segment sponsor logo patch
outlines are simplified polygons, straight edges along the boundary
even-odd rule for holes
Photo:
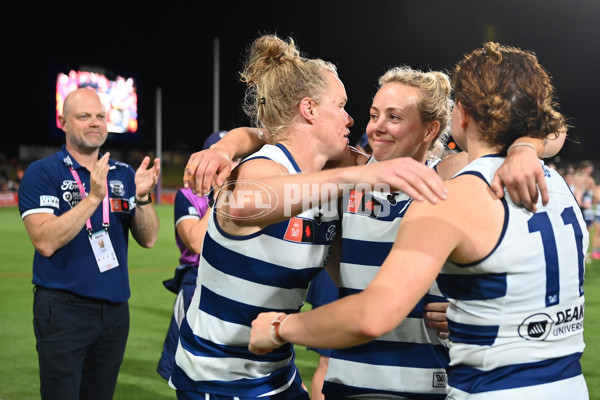
[[[518,332],[521,337],[527,340],[541,341],[546,340],[555,340],[558,338],[579,334],[583,331],[584,309],[584,304],[582,303],[570,307],[566,307],[557,311],[551,315],[544,313],[536,313],[526,318],[518,327]]]
[[[59,198],[55,196],[47,195],[41,195],[40,198],[40,206],[43,207],[53,207],[58,209],[59,207]]]
[[[547,314],[543,313],[540,313],[529,316],[519,325],[518,332],[521,337],[527,340],[541,341],[547,338],[548,334],[549,334],[554,323],[553,319]]]
[[[355,214],[360,214],[376,218],[381,215],[384,216],[388,216],[390,212],[390,203],[383,206],[382,202],[368,193],[352,190],[350,190],[346,211]],[[396,204],[394,198],[394,202],[392,205]]]
[[[302,219],[297,217],[292,217],[289,222],[284,237],[285,240],[296,242],[302,242],[313,243],[313,221],[309,220]]]
[[[358,212],[361,208],[361,204],[363,196],[364,193],[360,192],[356,192],[355,190],[352,190],[349,195],[348,205],[347,210],[347,212],[352,213],[358,213]]]
[[[110,204],[112,213],[113,212],[120,212],[129,213],[130,209],[130,205],[128,199],[110,198]]]

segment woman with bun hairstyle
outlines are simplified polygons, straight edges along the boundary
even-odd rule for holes
[[[449,399],[491,400],[512,398],[589,399],[588,391],[579,362],[583,351],[584,260],[589,238],[579,207],[564,179],[554,170],[544,167],[549,197],[547,204],[539,200],[532,212],[522,208],[507,194],[500,199],[491,188],[494,174],[516,139],[527,136],[543,139],[554,136],[560,141],[564,140],[566,129],[563,116],[556,110],[550,78],[533,53],[495,43],[487,43],[481,48],[470,52],[455,67],[452,78],[456,102],[452,114],[452,132],[457,144],[468,152],[469,164],[447,182],[448,198],[434,205],[426,202],[413,203],[405,214],[392,250],[366,290],[304,313],[262,313],[252,324],[250,350],[258,354],[264,354],[288,342],[314,347],[343,348],[368,342],[392,330],[403,320],[436,280],[441,291],[450,302],[447,314],[451,341],[447,391]]]
[[[261,312],[271,310],[288,313],[299,311],[303,304],[309,282],[325,266],[337,228],[338,218],[336,197],[342,194],[344,185],[388,183],[394,190],[409,191],[423,197],[441,198],[444,194],[443,181],[429,168],[413,160],[392,161],[378,165],[329,169],[325,174],[319,173],[327,162],[349,158],[348,137],[353,121],[344,108],[348,97],[334,65],[319,59],[302,58],[292,39],[285,41],[273,35],[264,35],[253,41],[241,78],[247,85],[245,109],[257,127],[269,132],[266,145],[240,163],[220,190],[216,192],[200,257],[196,290],[180,329],[180,338],[170,383],[177,391],[177,399],[226,399],[241,398],[282,399],[309,399],[294,362],[294,347],[289,343],[267,355],[257,356],[248,350],[251,321]],[[280,192],[285,184],[301,188],[307,183],[310,191],[322,185],[338,185],[340,189],[318,204],[294,203],[286,213],[281,210],[289,205],[283,200],[271,205],[271,212],[263,212],[269,194],[279,194],[271,198],[284,199]]]

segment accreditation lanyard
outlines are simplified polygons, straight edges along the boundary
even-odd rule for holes
[[[102,203],[102,208],[103,226],[106,232],[108,231],[109,223],[109,211],[108,188],[108,179],[105,183],[106,187],[106,193]],[[76,170],[69,166],[69,168],[78,187],[82,198],[82,200],[87,196],[80,178]],[[88,233],[91,238],[92,235],[92,226],[89,217],[86,222],[86,226]]]

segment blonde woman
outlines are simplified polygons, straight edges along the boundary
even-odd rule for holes
[[[444,193],[442,181],[432,170],[413,160],[395,160],[379,165],[333,169],[319,174],[327,162],[349,158],[348,129],[354,122],[344,109],[347,99],[344,86],[338,77],[335,66],[325,61],[303,58],[291,40],[285,41],[273,35],[265,35],[254,41],[241,77],[248,87],[245,108],[257,127],[264,128],[269,132],[268,144],[240,163],[220,192],[216,193],[201,253],[196,290],[181,328],[175,366],[169,383],[177,389],[178,399],[232,398],[309,399],[294,363],[293,346],[286,345],[269,355],[257,356],[248,351],[250,323],[263,310],[298,312],[302,306],[309,282],[325,265],[337,228],[337,210],[334,198],[343,192],[342,184],[387,182],[397,190],[410,190],[413,181],[420,191],[437,198]],[[275,193],[285,185],[295,184],[300,189],[303,183],[339,185],[340,189],[331,194],[333,201],[308,206],[304,203],[269,203],[272,207],[268,213],[263,208],[271,189]],[[323,207],[331,211],[325,216],[320,212]]]
[[[583,289],[584,257],[589,238],[581,212],[566,183],[554,170],[544,168],[550,199],[546,205],[538,202],[535,213],[519,208],[510,196],[498,197],[490,187],[495,173],[515,139],[526,136],[564,140],[565,125],[562,115],[554,109],[552,83],[532,52],[487,42],[483,48],[471,52],[455,67],[453,78],[456,104],[452,116],[453,137],[469,156],[469,164],[447,183],[448,199],[435,205],[425,202],[412,204],[405,215],[392,250],[375,277],[365,290],[305,313],[286,315],[279,313],[263,313],[253,322],[250,349],[260,355],[288,342],[317,347],[343,348],[368,342],[394,329],[409,313],[436,280],[450,304],[447,314],[451,341],[447,397],[454,399],[503,399],[510,398],[585,399],[589,397],[579,361],[583,350]],[[566,311],[570,316],[568,323],[562,317]]]

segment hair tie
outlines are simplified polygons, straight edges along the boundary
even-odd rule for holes
[[[263,104],[263,106],[266,102],[266,101],[265,97],[261,97],[260,99],[259,97],[259,104]]]

